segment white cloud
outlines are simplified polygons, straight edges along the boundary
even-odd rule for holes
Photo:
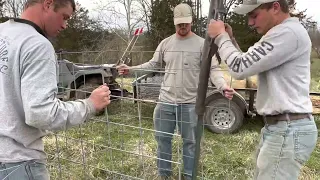
[[[296,0],[297,6],[296,4],[296,9],[301,11],[306,9],[307,16],[312,16],[313,20],[317,21],[320,25],[320,12],[319,14],[318,9],[320,6],[320,1],[318,0]],[[202,10],[204,14],[207,14],[209,9],[209,0],[204,0],[203,3],[203,10]],[[207,9],[205,8],[206,6],[207,8]]]
[[[77,3],[78,1],[81,5],[81,6],[86,8],[90,10],[92,10],[95,6],[95,4],[94,3],[98,1],[95,0],[77,0]]]
[[[297,4],[297,9],[299,10],[303,10],[307,9],[306,13],[307,13],[308,16],[312,16],[314,20],[318,22],[320,25],[320,14],[318,11],[320,10],[318,9],[320,6],[320,1],[318,0],[296,0]],[[98,0],[78,0],[79,3],[84,7],[90,10],[91,11],[93,11],[96,6],[95,2],[98,2]],[[202,12],[205,14],[207,14],[209,9],[209,0],[202,0],[203,5],[202,8]]]
[[[297,9],[299,10],[303,10],[307,9],[306,12],[308,16],[312,16],[313,18],[313,20],[318,21],[316,22],[320,23],[320,13],[317,11],[319,11],[320,1],[318,0],[297,0]]]

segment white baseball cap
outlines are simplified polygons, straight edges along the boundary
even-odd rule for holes
[[[246,14],[252,11],[257,8],[261,5],[266,3],[278,1],[276,0],[243,0],[243,4],[241,4],[235,8],[234,7],[234,12],[238,14]]]
[[[191,7],[188,4],[182,3],[178,5],[174,8],[174,25],[185,23],[191,23],[192,21],[192,11]]]

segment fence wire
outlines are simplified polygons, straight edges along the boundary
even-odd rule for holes
[[[170,104],[157,101],[164,73],[171,73],[176,76],[176,71],[183,70],[186,74],[192,71],[199,73],[200,69],[195,69],[196,63],[190,68],[175,69],[168,72],[163,69],[153,71],[144,69],[139,69],[130,75],[126,76],[116,76],[115,64],[122,53],[117,51],[108,51],[106,52],[84,52],[62,53],[58,54],[59,64],[59,97],[65,101],[88,97],[93,89],[97,86],[106,83],[114,90],[111,103],[104,112],[96,115],[87,122],[78,126],[64,131],[52,132],[44,138],[46,151],[48,155],[48,168],[50,172],[51,179],[67,180],[94,179],[122,180],[133,179],[150,180],[158,178],[157,160],[162,160],[157,158],[157,145],[155,134],[159,133],[163,136],[172,136],[172,150],[171,157],[173,179],[182,179],[183,172],[183,157],[188,158],[183,151],[183,139],[177,127],[173,133],[159,132],[154,129],[154,109],[157,104]],[[221,98],[219,100],[209,101],[206,107],[205,122],[202,137],[198,179],[249,179],[253,173],[253,151],[259,139],[259,131],[252,128],[240,133],[231,134],[232,128],[239,128],[242,124],[242,120],[239,125],[235,118],[243,117],[242,113],[246,111],[245,107],[237,105],[239,101],[231,101]],[[131,52],[131,65],[138,65],[151,58],[154,52],[140,52]],[[182,116],[178,103],[170,103],[174,108],[175,123],[177,125],[184,123],[178,120],[178,116]],[[179,89],[182,82],[175,82],[171,84],[162,84],[167,88]],[[249,93],[238,91],[239,95],[248,100]],[[227,83],[231,83],[227,71],[223,70]],[[211,84],[207,95],[215,91],[215,87]],[[161,121],[169,121],[171,120],[160,117]],[[251,135],[243,137],[243,132]],[[246,156],[238,155],[242,153],[249,154]],[[209,97],[214,99],[220,95]],[[196,88],[197,84],[189,88]],[[175,53],[187,53],[185,52],[171,52]],[[180,93],[175,96],[182,96]],[[244,83],[245,81],[237,82]]]

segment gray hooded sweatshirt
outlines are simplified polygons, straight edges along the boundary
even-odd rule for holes
[[[65,129],[83,123],[95,111],[92,103],[88,100],[78,100],[75,102],[63,102],[57,99],[57,63],[53,46],[46,38],[37,32],[35,28],[29,25],[10,20],[0,25],[0,122],[0,162],[4,163],[13,162],[19,162],[29,160],[35,160],[41,162],[46,162],[46,156],[42,139],[46,134],[46,130],[52,131]]]
[[[229,71],[232,76],[238,79],[242,79],[254,75],[258,74],[258,87],[256,103],[257,112],[261,115],[272,115],[286,113],[312,113],[312,104],[309,96],[310,80],[310,63],[311,41],[306,30],[301,24],[297,18],[291,17],[269,30],[260,40],[251,47],[245,53],[238,50],[232,43],[227,33],[223,33],[216,38],[215,42],[218,46],[221,57],[229,67]]]

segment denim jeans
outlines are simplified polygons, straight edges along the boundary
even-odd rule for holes
[[[304,164],[309,158],[315,147],[317,142],[318,133],[316,125],[314,121],[314,117],[310,114],[310,118],[308,118],[297,120],[280,121],[274,125],[266,125],[262,128],[261,133],[261,137],[259,145],[257,150],[256,167],[254,178],[256,180],[297,180],[299,176],[301,168]]]
[[[157,164],[160,177],[161,176],[168,176],[172,175],[172,139],[176,124],[183,140],[183,160],[185,179],[191,179],[192,172],[193,168],[195,148],[195,131],[197,123],[197,116],[195,112],[195,104],[184,104],[174,105],[164,104],[158,103],[154,111],[154,121],[156,133],[155,134],[155,138],[158,144],[157,155]]]
[[[12,163],[0,163],[0,180],[49,180],[49,174],[46,168],[46,165],[44,164],[33,161],[24,161],[26,162]]]

